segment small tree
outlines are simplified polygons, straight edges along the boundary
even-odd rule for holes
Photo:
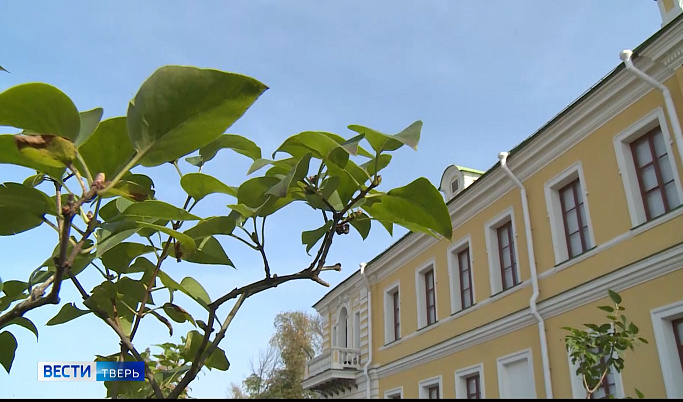
[[[572,364],[577,365],[576,375],[581,376],[588,400],[597,391],[605,378],[613,368],[618,374],[624,369],[624,354],[628,349],[633,350],[640,343],[647,343],[646,339],[637,336],[639,329],[633,322],[629,322],[622,312],[626,309],[620,304],[622,300],[620,294],[608,289],[609,296],[615,306],[597,306],[601,310],[606,311],[608,322],[600,325],[594,324],[583,324],[589,331],[566,327],[562,327],[571,333],[565,337],[566,348],[570,355]],[[634,390],[641,399],[644,395],[637,389]]]
[[[20,133],[0,135],[0,163],[22,166],[33,171],[23,182],[0,184],[0,236],[11,236],[43,226],[56,232],[54,252],[34,271],[0,285],[0,363],[9,373],[18,343],[12,332],[19,326],[38,334],[37,326],[23,315],[48,304],[61,304],[60,291],[65,279],[71,282],[82,298],[62,304],[60,312],[45,325],[61,325],[86,314],[94,314],[120,337],[120,352],[98,358],[110,361],[147,360],[133,344],[144,318],[156,319],[168,328],[171,335],[176,325],[192,326],[181,348],[171,350],[180,353],[169,372],[147,365],[145,379],[156,398],[179,398],[203,367],[227,370],[230,363],[219,345],[245,299],[293,280],[309,280],[329,287],[320,276],[323,271],[340,270],[342,265],[327,263],[333,240],[354,230],[365,240],[374,221],[392,233],[394,224],[437,237],[453,235],[450,216],[441,194],[426,178],[419,178],[402,187],[381,192],[381,172],[392,160],[392,152],[406,145],[416,150],[423,122],[416,121],[394,136],[359,125],[348,126],[354,133],[350,139],[329,132],[307,131],[288,137],[269,158],[263,158],[261,148],[243,136],[224,133],[268,88],[254,78],[222,71],[165,65],[147,78],[127,107],[127,115],[102,120],[102,108],[79,112],[69,97],[55,87],[41,83],[22,84],[0,93],[0,125],[19,129]],[[224,247],[226,241],[247,246],[261,262],[262,278],[251,283],[237,285],[213,301],[199,282],[189,275],[177,282],[164,271],[167,260],[234,266]],[[316,246],[309,263],[292,271],[276,265],[266,250],[267,218],[295,203],[305,204],[319,221],[317,227],[285,228],[300,235],[307,254]],[[246,175],[263,172],[233,187],[200,171],[224,148],[253,161]],[[179,174],[178,186],[188,195],[178,206],[155,198],[155,167],[171,163]],[[200,217],[191,212],[210,193],[232,197],[226,211],[216,210],[216,216]],[[205,320],[197,320],[174,299],[174,292],[183,292],[206,311]],[[108,396],[140,395],[141,388],[133,382],[120,382],[115,386],[107,383]],[[87,283],[79,274],[85,270],[100,272],[101,282]],[[223,306],[230,308],[226,315],[218,311]],[[366,140],[372,152],[359,145]],[[188,167],[197,171],[182,173]]]

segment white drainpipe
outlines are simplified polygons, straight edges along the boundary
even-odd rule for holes
[[[367,337],[368,341],[368,357],[367,361],[364,366],[364,373],[366,380],[366,399],[371,399],[371,383],[369,374],[368,370],[372,360],[372,335],[371,304],[371,293],[370,284],[365,274],[366,263],[360,263],[360,272],[364,280],[367,290],[367,327],[368,333]]]
[[[635,67],[631,59],[633,52],[627,49],[620,52],[620,59],[624,62],[626,69],[653,87],[660,90],[663,95],[667,111],[673,130],[675,139],[679,153],[679,157],[683,164],[683,135],[681,131],[681,127],[677,116],[675,108],[670,92],[667,87],[656,80]]]
[[[502,168],[505,172],[521,190],[521,197],[528,252],[533,293],[529,303],[531,312],[538,322],[538,326],[541,348],[541,353],[544,377],[546,399],[552,399],[553,395],[548,354],[548,348],[544,321],[537,308],[536,301],[539,295],[539,289],[534,250],[533,245],[530,221],[526,190],[521,181],[514,175],[506,164],[508,152],[500,152],[498,156]]]

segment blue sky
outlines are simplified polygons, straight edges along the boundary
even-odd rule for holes
[[[349,137],[348,124],[360,124],[393,134],[420,118],[424,123],[419,150],[399,149],[383,178],[384,189],[406,184],[422,175],[436,184],[445,168],[452,163],[486,171],[497,161],[497,153],[517,145],[619,64],[619,51],[637,46],[661,27],[658,5],[653,0],[493,1],[432,0],[410,1],[208,1],[117,1],[3,2],[0,14],[0,64],[12,73],[0,75],[0,91],[25,82],[47,82],[67,93],[81,111],[103,106],[105,118],[125,115],[127,104],[144,80],[156,69],[167,64],[191,65],[240,73],[256,78],[271,87],[228,132],[251,137],[268,156],[289,136],[307,130],[325,130]],[[95,355],[117,352],[118,338],[105,324],[90,315],[57,327],[42,327],[61,307],[49,306],[26,314],[39,326],[40,342],[29,332],[14,326],[19,345],[11,377],[0,369],[0,398],[102,398],[106,391],[101,383],[37,383],[37,361],[91,361]],[[222,344],[233,366],[228,372],[204,371],[191,386],[192,397],[225,397],[230,383],[240,381],[249,373],[249,358],[255,358],[272,334],[274,316],[280,311],[306,310],[329,290],[311,282],[288,283],[246,301]],[[213,299],[262,276],[258,256],[225,239],[223,245],[238,269],[166,261],[165,269],[176,281],[191,275],[202,283]],[[300,242],[300,231],[316,228],[318,216],[297,205],[267,222],[268,250],[274,273],[292,273],[311,262]],[[55,233],[45,227],[16,236],[0,238],[1,279],[23,279],[49,256],[56,241]],[[356,233],[337,239],[327,262],[343,264],[342,273],[329,272],[322,278],[336,285],[406,232],[396,229],[393,239],[379,226],[364,243]],[[235,186],[245,179],[249,160],[224,151],[203,170]],[[178,204],[185,200],[176,171],[168,165],[145,172],[155,178],[158,199]],[[172,339],[162,324],[145,320],[134,345],[140,350],[154,343],[176,341],[191,328],[178,325]],[[211,195],[192,211],[204,217],[226,213],[229,196]],[[0,181],[19,181],[31,174],[27,169],[1,165]],[[63,302],[80,300],[70,283],[62,291]],[[88,289],[99,283],[98,275],[82,274]],[[200,319],[202,312],[187,301],[184,305]]]

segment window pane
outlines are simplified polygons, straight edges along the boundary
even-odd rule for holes
[[[512,262],[511,261],[509,250],[509,248],[504,248],[506,249],[501,250],[502,254],[503,268],[511,266]]]
[[[662,182],[667,183],[673,180],[673,174],[671,165],[668,154],[659,159],[659,166],[661,174]]]
[[[635,146],[635,156],[637,160],[636,164],[639,168],[651,162],[652,158],[649,142],[645,139],[638,142]]]
[[[562,191],[562,197],[565,210],[566,211],[570,209],[574,208],[575,204],[574,202],[574,198],[573,183],[568,186]]]
[[[472,304],[472,302],[471,289],[468,289],[464,291],[464,304],[463,308],[467,308],[471,306]]]
[[[674,182],[669,182],[665,187],[665,191],[668,203],[670,209],[672,209],[680,205],[680,203],[677,191]]]
[[[651,219],[663,214],[665,211],[664,205],[660,191],[655,191],[646,195],[646,200],[647,208],[649,212],[650,218]]]
[[[658,183],[654,166],[655,165],[651,165],[641,170],[641,178],[643,186],[643,191],[647,191],[653,188],[658,186]]]
[[[504,287],[506,289],[511,287],[514,285],[513,278],[513,273],[512,269],[507,269],[505,270]]]
[[[461,288],[463,289],[467,289],[470,287],[470,283],[469,270],[467,270],[462,272],[462,279]]]
[[[509,244],[508,226],[507,225],[498,229],[499,244],[501,249],[502,248],[507,247]]]
[[[579,231],[569,236],[570,250],[570,256],[573,257],[580,254],[584,251],[582,247],[580,235]]]
[[[652,136],[654,144],[655,153],[657,157],[659,157],[667,153],[666,149],[663,135],[659,129],[658,128],[658,132],[653,132]]]
[[[576,209],[574,209],[566,213],[567,230],[569,234],[576,232],[579,230],[577,217],[577,213]]]

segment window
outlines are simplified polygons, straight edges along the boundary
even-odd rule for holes
[[[384,395],[386,400],[387,399],[402,399],[403,389],[402,387],[398,387],[390,390],[385,391]]]
[[[598,389],[592,394],[590,399],[601,399],[609,397],[616,397],[616,386],[615,373],[611,367],[610,370],[605,376],[602,381]],[[601,363],[605,364],[606,359],[603,355],[601,358]]]
[[[361,348],[360,342],[361,343],[360,325],[361,320],[360,315],[360,311],[358,311],[354,313],[353,329],[353,337],[354,341],[353,346],[356,350]]]
[[[457,192],[459,188],[459,180],[460,179],[456,178],[451,182],[451,193],[453,194],[457,193]]]
[[[395,283],[387,288],[385,291],[384,303],[385,319],[385,344],[399,340],[401,338],[400,317],[400,299],[399,284]]]
[[[509,289],[520,283],[519,267],[516,258],[518,254],[515,239],[516,235],[513,211],[510,207],[487,223],[485,232],[487,241],[491,286],[492,295]]]
[[[436,322],[436,302],[435,298],[434,277],[434,271],[435,270],[431,269],[424,273],[425,290],[426,300],[427,325],[430,325]]]
[[[465,378],[467,394],[467,399],[481,399],[480,382],[480,378],[478,373],[472,375]]]
[[[545,195],[550,221],[553,244],[555,254],[556,264],[560,263],[583,253],[593,247],[593,239],[587,202],[585,198],[586,191],[581,162],[577,162],[545,184]]]
[[[436,289],[436,276],[434,259],[416,270],[416,287],[417,303],[418,329],[431,325],[437,322]]]
[[[349,319],[346,307],[342,307],[338,313],[338,317],[336,329],[336,344],[335,346],[343,348],[348,348],[349,328]]]
[[[419,399],[441,399],[441,376],[440,376],[425,380],[419,382]]]
[[[473,283],[473,279],[472,260],[470,252],[470,238],[469,236],[454,244],[449,250],[449,267],[451,298],[451,313],[455,313],[472,306],[474,304],[475,298]]]
[[[589,242],[588,227],[585,214],[584,202],[582,197],[580,184],[578,178],[559,191],[568,252],[569,252],[569,259],[587,251]]]
[[[498,359],[497,361],[499,377],[498,378],[500,398],[527,398],[536,399],[536,391],[533,370],[531,350],[527,349]]]
[[[658,108],[625,130],[614,138],[615,149],[633,227],[654,219],[679,206],[683,197],[683,192],[673,156],[670,137],[662,108]]]
[[[460,283],[461,304],[463,308],[468,308],[473,304],[472,291],[471,271],[470,262],[469,249],[466,249],[458,253],[458,259]]]
[[[665,213],[680,204],[675,185],[672,166],[669,155],[664,144],[664,138],[660,127],[657,127],[630,144],[646,217],[648,221]]]
[[[682,349],[683,339],[681,338],[683,331],[683,299],[672,304],[651,310],[651,315],[658,354],[667,397],[669,399],[678,399],[683,398],[683,360]]]
[[[502,282],[502,290],[506,290],[519,283],[517,276],[516,263],[514,249],[514,240],[513,236],[512,225],[510,221],[497,228],[498,247]]]
[[[455,371],[455,393],[456,399],[485,399],[484,389],[483,364],[481,362],[480,364]]]

